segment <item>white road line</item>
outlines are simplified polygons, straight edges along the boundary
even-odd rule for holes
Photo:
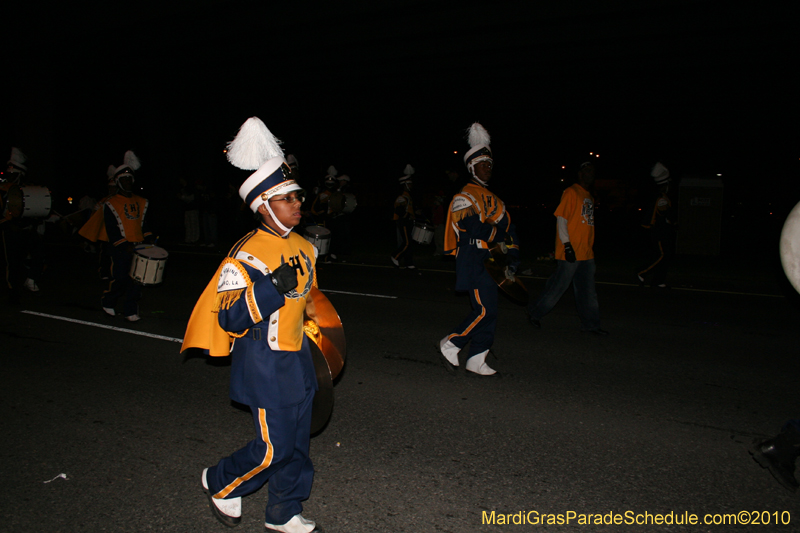
[[[377,294],[361,293],[355,292],[341,291],[325,289],[321,289],[322,292],[327,293],[333,293],[354,295],[380,298],[393,299],[397,299],[397,296],[381,295]]]
[[[183,339],[164,336],[150,333],[123,328],[101,324],[75,319],[53,315],[31,311],[22,310],[22,313],[44,317],[95,327],[139,335],[156,339],[179,343],[183,343]]]

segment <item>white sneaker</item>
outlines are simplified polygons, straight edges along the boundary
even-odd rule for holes
[[[103,307],[103,311],[108,315],[114,317],[116,316],[116,312],[114,308]]]
[[[315,521],[308,520],[302,517],[302,515],[298,514],[293,517],[286,523],[282,525],[276,525],[265,523],[265,527],[270,530],[278,531],[284,533],[311,533],[316,527]]]
[[[136,322],[142,319],[141,318],[138,314],[133,314],[135,315],[126,316],[125,319],[130,322]]]
[[[471,372],[481,375],[488,376],[496,374],[496,371],[490,367],[485,363],[485,359],[488,353],[488,350],[468,358],[466,365],[466,369]]]
[[[440,340],[439,347],[440,351],[445,359],[453,366],[455,367],[459,366],[458,356],[460,349],[451,342],[447,336]]]
[[[29,278],[27,278],[23,285],[26,289],[32,292],[37,292],[40,290],[33,279]]]
[[[241,497],[225,499],[214,498],[208,490],[207,477],[207,467],[202,472],[202,485],[208,497],[211,506],[212,514],[222,523],[227,526],[232,527],[241,522]]]
[[[399,261],[392,256],[389,257],[394,265],[394,266],[399,267],[400,265]]]

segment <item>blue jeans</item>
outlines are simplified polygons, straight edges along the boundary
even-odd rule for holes
[[[577,309],[581,322],[581,329],[587,331],[600,329],[599,307],[595,285],[595,264],[594,259],[590,259],[571,263],[558,259],[556,272],[548,279],[543,292],[536,301],[529,304],[528,311],[532,319],[539,320],[553,309],[572,282],[573,285]]]

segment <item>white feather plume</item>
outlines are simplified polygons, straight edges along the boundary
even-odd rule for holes
[[[108,169],[107,170],[107,177],[112,178],[114,175],[116,171],[116,167],[113,165],[109,165]]]
[[[404,174],[409,176],[414,174],[415,173],[415,169],[409,164],[407,164],[404,170]]]
[[[489,146],[491,139],[488,131],[479,123],[477,122],[472,124],[468,130],[468,142],[471,148],[480,145],[484,145]]]
[[[21,150],[16,147],[12,147],[9,163],[12,163],[22,168],[25,168],[25,163],[27,162],[27,158]]]
[[[336,177],[338,173],[337,169],[332,165],[328,167],[327,172],[329,176],[331,176]]]
[[[257,170],[268,160],[277,157],[283,157],[283,152],[279,145],[280,141],[274,137],[263,122],[258,117],[250,117],[241,127],[235,138],[227,144],[227,159],[236,167],[246,170]]]
[[[140,168],[141,164],[139,160],[133,151],[129,150],[125,152],[123,160],[123,165],[129,168],[134,171],[138,170]]]

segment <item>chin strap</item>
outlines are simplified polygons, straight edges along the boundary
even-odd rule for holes
[[[291,231],[291,228],[288,228],[281,223],[275,215],[270,206],[267,200],[264,204],[276,225],[284,232],[282,237],[287,237]]]
[[[477,182],[484,187],[488,187],[487,183],[478,178],[477,177],[472,170],[471,168],[470,171],[472,174],[472,179]]]

